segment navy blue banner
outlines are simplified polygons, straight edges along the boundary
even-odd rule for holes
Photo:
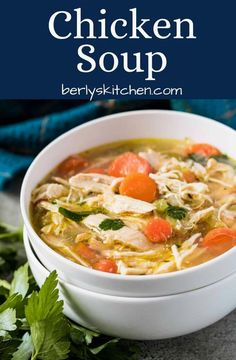
[[[136,98],[235,98],[235,68],[236,62],[235,39],[236,31],[235,8],[233,1],[215,2],[195,2],[187,0],[172,1],[136,0],[99,0],[60,0],[40,1],[24,0],[18,1],[2,0],[0,7],[1,16],[0,25],[0,41],[1,45],[0,60],[0,99],[73,99]]]

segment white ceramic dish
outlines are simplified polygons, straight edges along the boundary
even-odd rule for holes
[[[64,312],[70,319],[91,329],[99,331],[104,334],[130,339],[145,340],[161,339],[179,336],[199,330],[215,322],[223,317],[235,308],[236,304],[236,273],[212,285],[196,290],[180,294],[160,297],[121,297],[101,294],[83,289],[72,285],[61,280],[59,282],[60,297],[64,302]],[[39,261],[33,252],[28,239],[26,231],[24,231],[24,243],[30,267],[33,274],[40,287],[50,273]]]
[[[208,262],[192,268],[167,274],[143,276],[128,276],[104,273],[83,267],[68,260],[54,251],[41,240],[32,227],[30,220],[29,208],[31,192],[38,183],[53,168],[70,154],[83,151],[92,147],[106,143],[123,139],[152,137],[163,138],[173,138],[182,139],[187,136],[199,142],[208,142],[218,147],[230,156],[236,158],[236,132],[230,128],[215,121],[196,115],[171,111],[150,110],[152,111],[138,111],[122,113],[98,119],[75,128],[59,137],[44,149],[36,158],[28,170],[22,185],[21,196],[21,208],[24,222],[31,242],[41,262],[50,270],[57,269],[60,278],[82,288],[106,294],[125,296],[156,296],[174,294],[199,288],[217,282],[236,271],[236,247],[224,254]]]

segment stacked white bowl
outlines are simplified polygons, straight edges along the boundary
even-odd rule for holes
[[[142,340],[151,339],[158,339],[178,336],[198,330],[211,324],[223,317],[236,307],[236,247],[220,256],[201,265],[177,272],[157,275],[135,276],[129,276],[105,273],[83,267],[67,259],[56,252],[40,239],[31,224],[29,207],[32,190],[54,167],[71,154],[81,152],[90,148],[115,141],[136,138],[166,138],[181,139],[188,137],[198,142],[205,142],[215,145],[230,156],[236,158],[236,132],[228,127],[206,118],[186,113],[170,111],[151,110],[126,112],[101,118],[75,128],[61,136],[45,148],[36,158],[28,170],[23,183],[21,193],[21,208],[25,226],[24,241],[28,259],[33,274],[40,287],[50,271],[56,269],[58,274],[60,295],[64,302],[64,312],[71,319],[83,325],[106,334],[125,338]]]

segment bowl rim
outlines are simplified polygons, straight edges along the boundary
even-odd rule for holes
[[[64,266],[68,265],[75,270],[79,270],[92,276],[96,276],[102,278],[112,279],[115,281],[119,281],[123,280],[128,281],[150,281],[177,277],[176,278],[199,271],[203,270],[209,267],[214,263],[216,264],[228,257],[229,254],[234,253],[236,254],[236,247],[232,248],[224,253],[216,257],[201,264],[188,268],[182,270],[178,270],[167,273],[144,275],[127,275],[108,273],[85,267],[70,260],[58,253],[45,243],[35,231],[27,214],[27,207],[24,199],[27,192],[27,184],[30,178],[32,169],[36,166],[38,159],[46,153],[65,138],[77,131],[84,128],[125,116],[132,116],[140,114],[147,115],[153,114],[157,115],[164,114],[175,115],[188,118],[188,117],[199,119],[224,130],[226,129],[236,136],[236,131],[230,127],[210,118],[188,112],[169,110],[164,110],[155,109],[151,110],[139,110],[120,112],[115,114],[103,116],[79,125],[60,135],[40,151],[29,167],[24,177],[21,188],[20,195],[20,204],[23,220],[30,239],[31,233],[32,233],[35,239],[48,251],[54,256],[60,260],[65,262]]]

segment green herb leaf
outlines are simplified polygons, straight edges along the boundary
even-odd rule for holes
[[[22,229],[9,225],[2,223],[0,223],[0,239],[10,239],[16,242],[22,238]]]
[[[204,166],[207,164],[208,159],[212,158],[219,162],[224,163],[231,166],[235,169],[236,169],[236,162],[228,157],[226,154],[216,155],[208,157],[205,157],[199,154],[192,153],[194,154],[190,154],[187,158],[199,163]]]
[[[135,346],[129,344],[129,346],[124,342],[117,338],[113,338],[108,337],[71,323],[70,332],[71,342],[72,340],[71,346],[70,359],[91,360],[137,360],[139,352],[139,348]]]
[[[186,215],[188,211],[186,211],[188,210],[182,207],[172,206],[171,207],[170,204],[166,210],[167,217],[168,216],[178,220],[182,220]]]
[[[186,158],[189,159],[201,164],[201,165],[205,166],[207,163],[208,158],[196,153],[192,153],[194,154],[191,154]]]
[[[23,335],[22,340],[22,341],[17,350],[13,353],[12,360],[29,360],[32,354],[34,349],[33,346],[32,339],[28,332],[27,332]]]
[[[16,330],[16,310],[11,308],[9,308],[0,313],[0,337],[4,337],[9,333],[7,332],[12,331]]]
[[[28,264],[26,264],[17,269],[14,273],[13,279],[11,285],[10,291],[10,295],[12,295],[16,293],[21,294],[23,298],[26,296],[29,286],[28,268]]]
[[[20,343],[20,340],[15,338],[13,339],[10,338],[10,339],[5,340],[1,339],[0,344],[0,348],[1,360],[12,360],[12,356],[17,349]]]
[[[0,337],[10,337],[9,331],[10,332],[16,330],[17,326],[16,325],[17,318],[16,317],[16,309],[15,309],[20,303],[21,305],[22,296],[18,294],[14,294],[14,295],[8,297],[7,300],[0,305]]]
[[[110,230],[118,230],[125,226],[124,222],[120,219],[104,219],[99,225],[99,227],[100,229],[105,231]]]
[[[29,299],[25,309],[26,318],[30,326],[31,333],[34,350],[32,360],[38,359],[47,360],[62,360],[67,359],[70,345],[68,339],[68,324],[62,312],[63,308],[63,302],[58,300],[58,291],[56,288],[58,282],[56,273],[54,270],[48,277],[39,292],[34,291]]]
[[[26,256],[24,251],[22,233],[22,228],[16,228],[12,226],[0,223],[0,276],[3,278],[7,277],[7,278],[11,277],[13,271],[19,266],[26,262]]]
[[[219,155],[217,155],[210,157],[221,163],[222,163],[232,166],[235,170],[236,168],[236,162],[232,159],[230,159],[227,155],[223,154]]]
[[[98,337],[101,335],[98,333],[93,331],[75,324],[71,324],[70,333],[71,337],[72,337],[74,342],[78,344],[81,343],[85,342],[88,346],[89,345],[91,344],[93,339]]]
[[[104,213],[103,209],[101,208],[96,209],[89,211],[73,212],[69,210],[62,207],[59,207],[58,211],[65,217],[77,222],[79,222],[81,221],[88,216],[93,214]]]
[[[71,219],[71,220],[79,222],[83,220],[83,219],[91,214],[91,211],[84,211],[79,213],[73,212],[62,207],[58,207],[60,208],[58,210],[60,214],[61,214],[65,217]]]
[[[4,280],[1,280],[0,278],[0,289],[2,287],[3,288],[9,291],[10,291],[11,285],[8,281]]]
[[[18,266],[25,263],[26,257],[23,246],[22,237],[22,229],[18,229],[4,224],[0,224],[0,234],[3,235],[0,239],[0,334],[1,338],[0,345],[0,360],[55,360],[68,359],[73,360],[77,359],[84,360],[132,360],[137,359],[138,349],[110,337],[105,336],[75,324],[68,319],[65,318],[62,312],[63,308],[63,302],[58,300],[58,292],[56,289],[57,281],[55,271],[50,275],[42,287],[39,291],[36,283],[31,274],[28,278],[28,269],[27,264],[15,271]],[[86,217],[92,213],[105,213],[105,209],[96,209],[95,211],[87,212]]]
[[[1,304],[0,307],[0,313],[1,313],[7,309],[10,308],[14,308],[21,302],[22,298],[23,297],[19,294],[14,294],[10,296],[9,296],[6,301]]]
[[[214,155],[210,157],[213,158],[218,161],[221,162],[230,160],[231,159],[227,156],[229,155],[223,154],[219,154],[221,155]]]
[[[128,344],[124,342],[121,342],[118,347],[117,339],[114,339],[114,341],[107,342],[103,348],[100,348],[100,352],[98,353],[97,354],[95,358],[94,357],[91,359],[107,360],[111,360],[109,359],[116,360],[137,360],[139,357],[139,349],[138,347],[134,345],[129,345],[128,347]]]
[[[112,339],[108,341],[101,345],[91,349],[90,350],[92,354],[97,355],[99,353],[111,344],[116,343],[120,340],[118,339],[114,338],[116,339]]]

